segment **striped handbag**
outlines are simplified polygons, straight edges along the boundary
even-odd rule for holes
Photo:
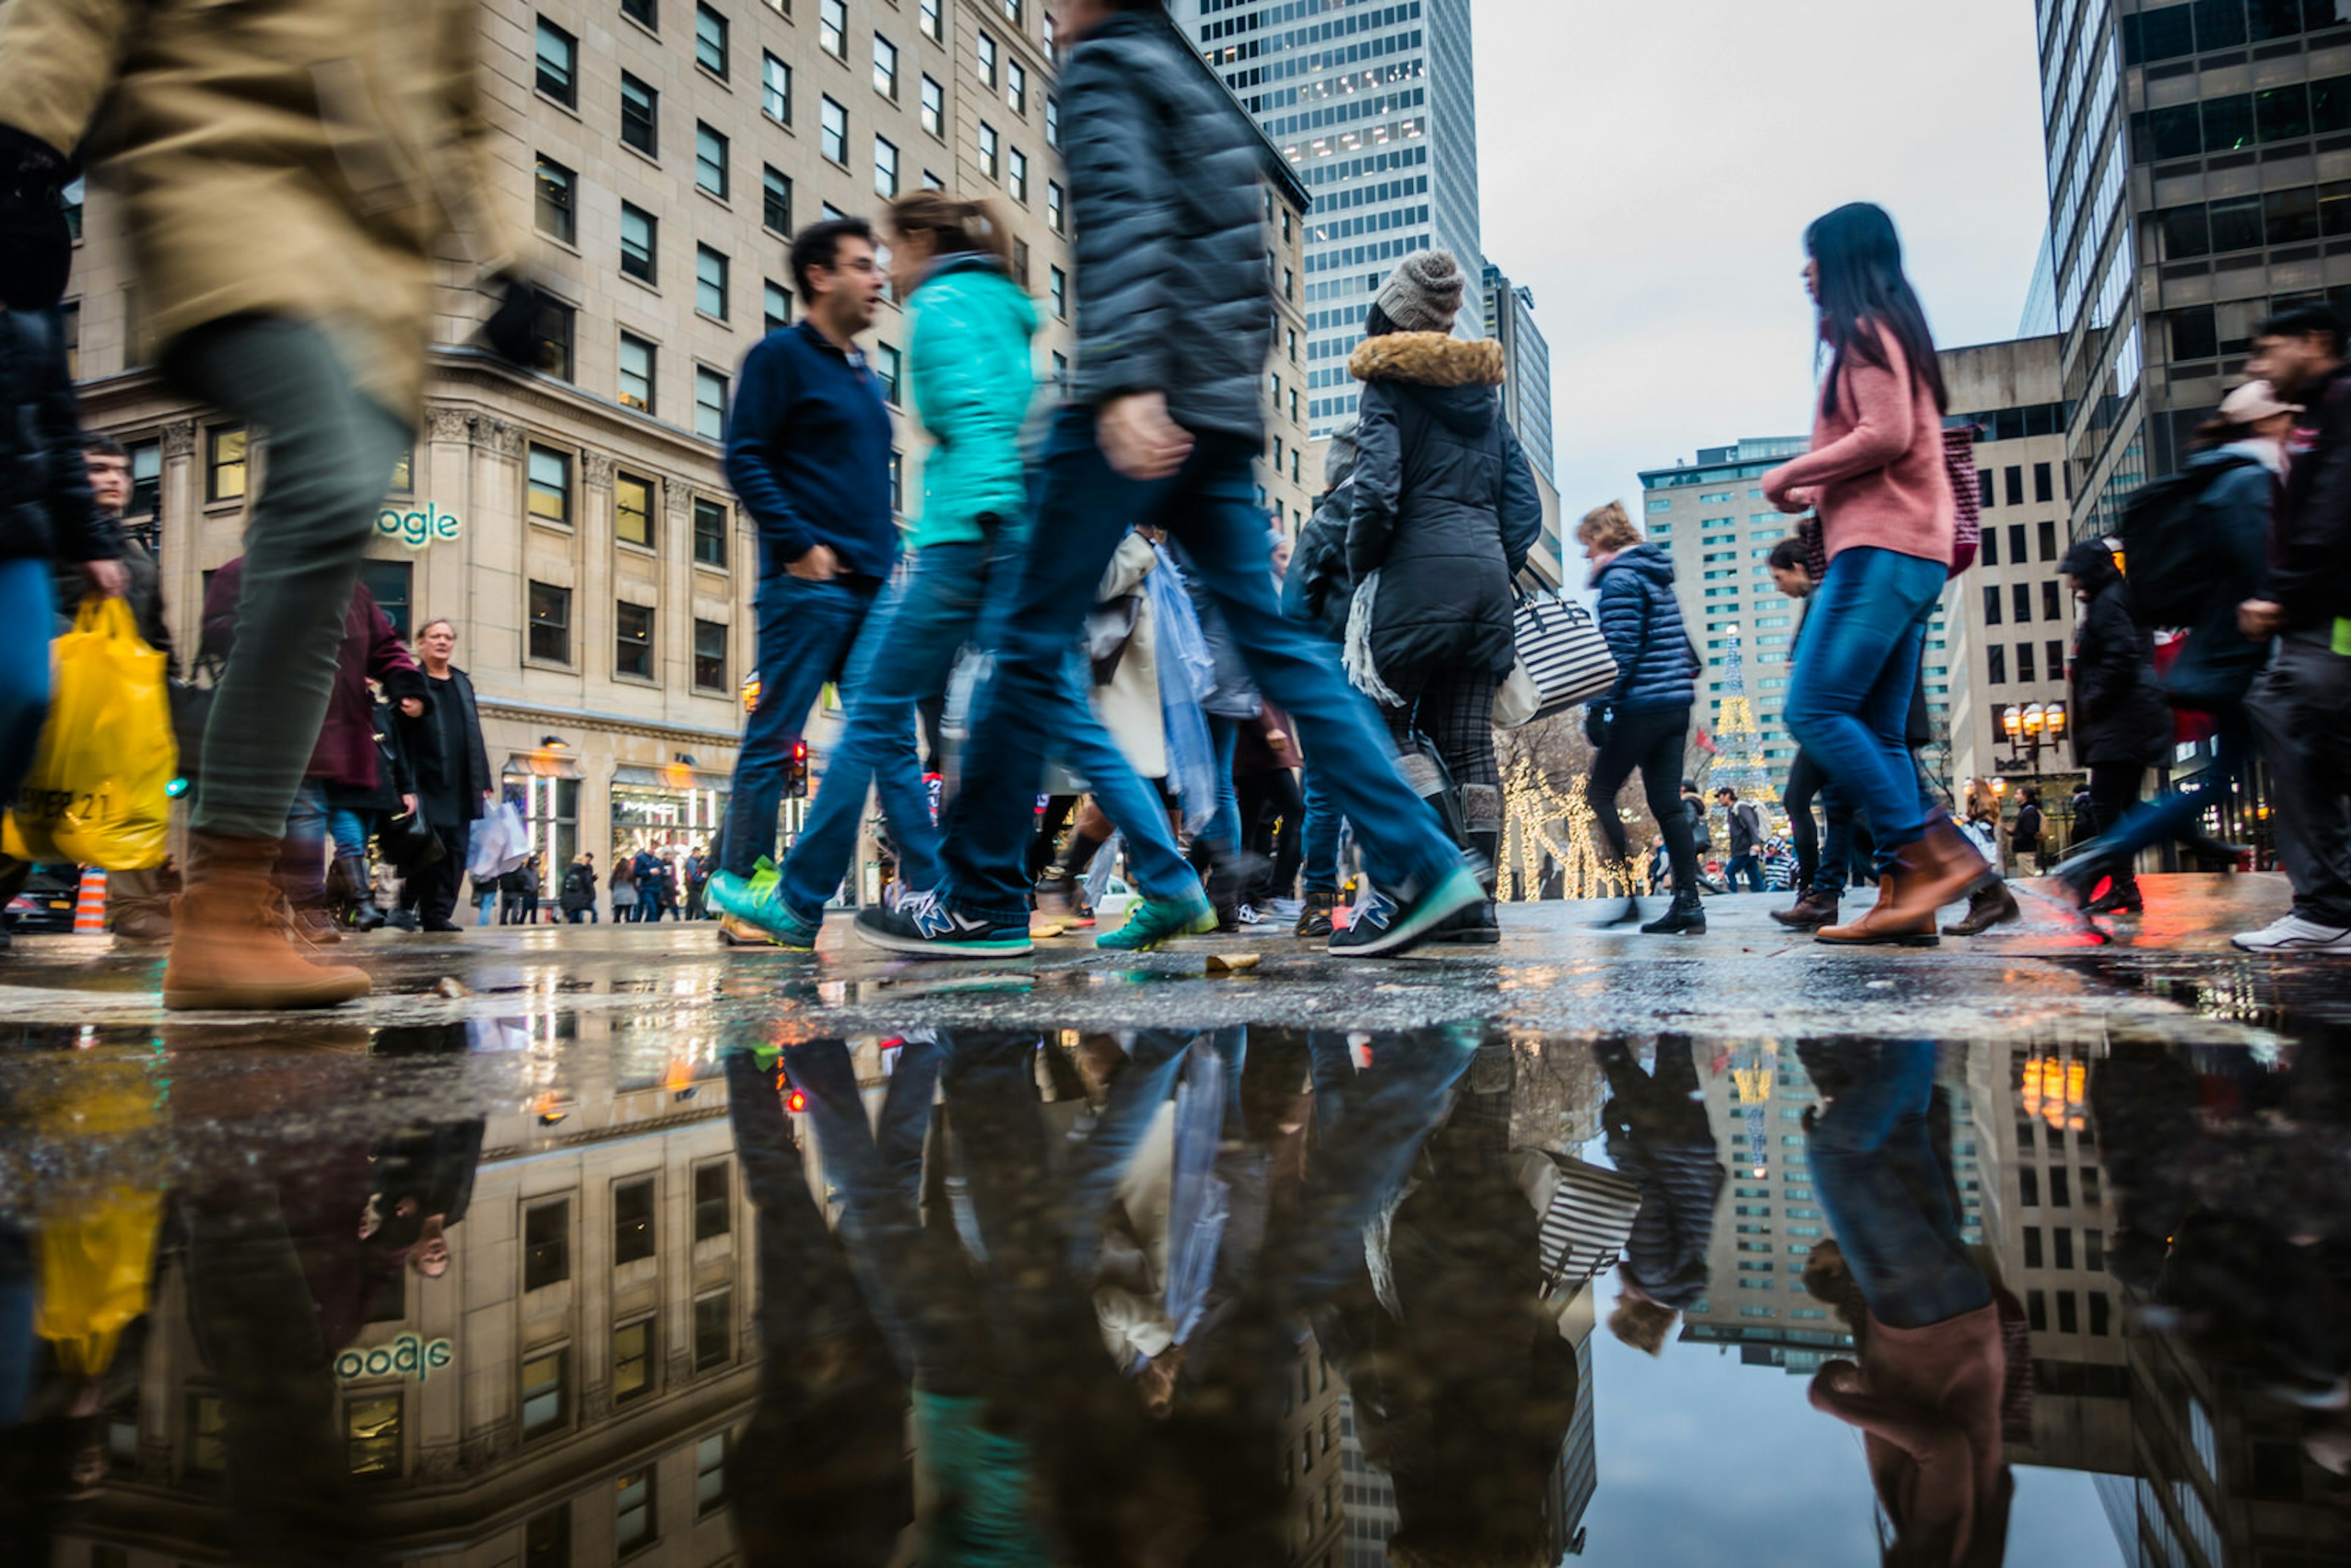
[[[1582,604],[1545,592],[1522,595],[1512,618],[1517,665],[1497,695],[1493,722],[1499,727],[1510,728],[1556,714],[1609,692],[1616,683],[1619,672],[1593,612]]]
[[[1629,1177],[1565,1155],[1550,1155],[1560,1176],[1539,1227],[1539,1260],[1546,1294],[1562,1287],[1574,1288],[1617,1262],[1629,1238],[1641,1203],[1638,1188]]]

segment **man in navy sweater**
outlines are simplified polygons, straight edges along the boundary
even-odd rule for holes
[[[871,227],[861,219],[839,219],[810,225],[794,239],[789,261],[806,308],[801,321],[765,337],[744,359],[726,435],[726,469],[739,501],[757,527],[759,574],[757,592],[758,701],[745,727],[723,834],[723,864],[709,880],[708,901],[722,912],[753,904],[773,884],[778,812],[796,743],[824,684],[841,680],[849,654],[895,562],[899,544],[889,487],[893,428],[882,387],[854,341],[871,325],[885,285]],[[909,786],[902,801],[885,790],[883,807],[893,818],[929,807],[919,788]],[[737,940],[765,940],[729,917],[721,927]]]

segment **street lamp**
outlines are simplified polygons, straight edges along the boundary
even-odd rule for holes
[[[2002,708],[1999,724],[2007,740],[2011,758],[2031,762],[2034,774],[2039,775],[2038,754],[2043,748],[2060,746],[2070,720],[2064,704],[2032,702],[2020,706],[2011,706]]]

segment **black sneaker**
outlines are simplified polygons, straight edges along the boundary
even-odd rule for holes
[[[1367,900],[1355,909],[1348,927],[1332,935],[1329,949],[1334,956],[1373,956],[1402,953],[1432,939],[1449,917],[1485,900],[1487,893],[1476,874],[1465,865],[1456,867],[1432,889],[1408,904],[1400,904],[1374,888]]]
[[[949,909],[933,892],[905,897],[896,909],[868,908],[860,912],[853,925],[856,935],[865,943],[895,952],[922,956],[950,957],[996,957],[1026,956],[1033,951],[1029,923],[999,924],[974,919]]]

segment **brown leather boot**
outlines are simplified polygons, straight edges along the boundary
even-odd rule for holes
[[[1961,920],[1943,926],[1943,933],[1948,936],[1970,936],[1980,935],[1997,925],[2021,920],[2021,909],[2005,882],[1996,882],[1971,894],[1968,914]]]
[[[1931,946],[1939,945],[1940,938],[1934,923],[1934,910],[1930,908],[1923,924],[1914,915],[1900,915],[1902,873],[1898,873],[1881,878],[1879,901],[1857,920],[1843,925],[1824,926],[1815,931],[1815,941],[1826,945]]]
[[[1770,911],[1772,919],[1783,925],[1798,931],[1813,931],[1838,924],[1841,900],[1835,894],[1807,888],[1792,909]]]
[[[358,968],[322,966],[308,960],[293,932],[292,918],[274,879],[279,842],[261,837],[195,833],[191,838],[185,885],[175,910],[173,942],[162,981],[164,1006],[172,1010],[266,1009],[328,1007],[369,994],[371,979]]]

